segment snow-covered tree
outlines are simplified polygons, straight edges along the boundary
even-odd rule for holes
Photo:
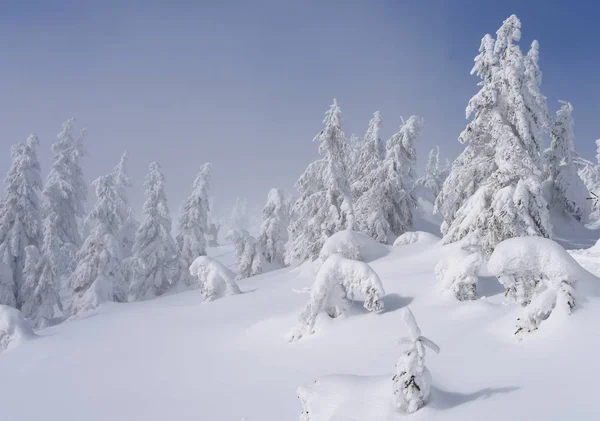
[[[282,190],[274,188],[269,191],[266,205],[263,209],[263,221],[260,231],[259,240],[266,262],[284,264],[285,249],[288,239],[288,228],[290,221],[288,203]]]
[[[226,239],[234,244],[235,252],[235,260],[238,274],[236,279],[242,279],[257,275],[263,272],[264,258],[260,243],[245,230],[232,230],[227,234]]]
[[[485,256],[489,256],[496,244],[507,238],[530,235],[549,237],[552,233],[547,203],[542,190],[543,170],[540,161],[540,140],[532,129],[533,115],[528,106],[529,91],[526,82],[522,53],[516,43],[520,38],[520,21],[513,15],[506,19],[498,31],[496,41],[489,35],[484,36],[472,73],[476,73],[481,79],[481,90],[470,100],[465,115],[473,117],[459,137],[459,141],[468,145],[455,162],[436,200],[435,209],[445,218],[441,228],[446,243],[460,240],[469,235],[475,235],[482,248]]]
[[[62,309],[59,294],[55,283],[55,279],[50,266],[46,257],[40,254],[39,248],[34,245],[26,246],[25,253],[25,265],[23,273],[23,281],[21,286],[22,296],[25,297],[21,306],[21,311],[34,327],[41,328],[48,326],[56,314],[56,309]]]
[[[230,295],[240,294],[241,292],[235,281],[235,274],[221,263],[215,259],[207,256],[200,256],[193,261],[189,270],[192,277],[196,279],[203,294],[205,302],[208,302]]]
[[[131,181],[128,174],[127,169],[128,152],[126,150],[122,155],[118,164],[113,171],[114,182],[115,188],[119,198],[119,202],[122,206],[118,213],[120,218],[119,229],[119,237],[121,244],[122,253],[124,258],[131,257],[133,246],[135,239],[135,233],[140,223],[135,220],[133,208],[130,206],[127,191],[131,186]]]
[[[53,163],[47,178],[42,194],[43,228],[43,245],[42,254],[47,258],[55,278],[69,273],[75,266],[75,254],[81,245],[82,241],[78,221],[85,217],[85,206],[87,195],[87,188],[79,161],[84,155],[83,142],[86,132],[85,128],[76,138],[72,133],[75,120],[69,119],[62,125],[62,130],[57,136],[57,141],[51,146],[54,154]]]
[[[335,318],[344,313],[347,307],[348,300],[352,300],[357,295],[365,297],[364,308],[370,311],[379,311],[384,308],[383,297],[385,293],[383,286],[376,272],[366,263],[346,258],[339,254],[332,254],[324,262],[317,273],[315,281],[310,291],[310,298],[305,309],[299,318],[300,326],[290,333],[290,341],[296,341],[304,336],[313,334],[317,317],[321,312],[325,312],[331,317]]]
[[[250,222],[248,212],[248,203],[246,198],[237,198],[234,206],[231,212],[229,224],[230,224],[230,230],[248,230],[250,227]]]
[[[437,146],[429,152],[428,159],[425,169],[425,175],[417,180],[416,184],[430,189],[434,198],[438,195],[449,172],[449,165],[447,162],[445,167],[441,167],[439,157],[439,146]]]
[[[423,125],[423,119],[418,116],[411,116],[387,142],[387,156],[380,165],[373,165],[371,171],[363,177],[362,181],[367,189],[360,195],[355,205],[356,218],[358,229],[380,242],[385,243],[391,243],[398,236],[408,231],[412,230],[414,214],[417,204],[414,194],[416,154],[414,144]]]
[[[541,92],[542,73],[539,67],[539,44],[537,40],[533,40],[530,49],[524,58],[524,89],[523,95],[527,111],[527,115],[529,128],[529,134],[532,141],[541,147],[544,136],[549,133],[552,120],[548,108],[546,98]]]
[[[573,107],[569,102],[561,101],[561,107],[557,114],[551,133],[552,137],[551,146],[545,152],[548,175],[549,179],[553,186],[551,203],[557,205],[579,221],[586,222],[590,213],[590,202],[586,200],[589,195],[588,190],[579,176],[574,160],[577,155],[574,143],[573,116],[572,118]]]
[[[132,273],[133,279],[130,290],[130,299],[136,300],[163,294],[170,286],[176,273],[176,246],[171,234],[172,224],[164,188],[165,179],[158,162],[151,162],[145,182],[146,194],[147,198],[143,206],[143,219],[136,233],[136,238],[133,250],[134,254],[132,261]]]
[[[464,254],[460,256],[451,255],[439,261],[436,265],[434,271],[436,278],[441,289],[452,292],[458,300],[463,301],[472,300],[476,299],[476,292],[478,281],[478,274],[483,261],[483,256],[480,247],[476,244],[469,244],[467,241],[462,247]]]
[[[386,154],[385,144],[380,137],[381,126],[382,120],[380,112],[376,111],[371,119],[366,133],[364,137],[350,171],[352,181],[351,188],[353,200],[358,199],[369,187],[367,174],[377,170],[380,166]]]
[[[88,218],[94,227],[76,256],[77,266],[70,278],[70,285],[75,295],[70,310],[71,314],[94,308],[106,301],[125,301],[127,291],[121,266],[122,252],[119,229],[122,221],[123,202],[115,186],[114,173],[97,178],[93,183],[97,199],[96,203]]]
[[[431,375],[425,364],[426,347],[437,353],[441,350],[434,342],[423,336],[410,309],[407,308],[402,311],[402,317],[409,330],[409,336],[401,338],[401,343],[408,345],[407,348],[396,364],[396,373],[393,378],[393,390],[396,407],[409,413],[414,413],[425,404],[430,394],[431,382]]]
[[[40,167],[37,157],[36,149],[39,143],[37,137],[31,135],[25,143],[14,145],[11,149],[12,164],[5,180],[6,193],[0,204],[0,258],[5,267],[2,275],[9,279],[3,279],[0,283],[0,299],[0,304],[11,305],[20,309],[24,301],[28,299],[29,289],[23,287],[23,273],[26,257],[25,248],[30,245],[39,246],[41,242],[41,219],[38,193],[41,187]]]
[[[348,178],[347,159],[347,145],[342,127],[342,114],[335,98],[333,103],[327,112],[323,121],[325,128],[312,140],[319,143],[319,152],[321,159],[310,164],[304,173],[296,183],[300,195],[293,208],[296,218],[290,225],[289,232],[291,239],[286,255],[286,263],[291,264],[297,264],[307,260],[317,258],[325,240],[334,233],[347,228],[352,229],[354,224],[354,215]]]
[[[211,163],[206,163],[201,168],[193,183],[192,192],[183,205],[178,225],[178,233],[176,237],[177,248],[177,252],[179,263],[179,281],[186,285],[191,285],[192,281],[189,268],[193,261],[198,257],[206,254],[206,241],[205,236],[208,230],[209,202],[209,196],[208,198],[211,168]]]

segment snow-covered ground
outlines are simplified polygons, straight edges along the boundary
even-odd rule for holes
[[[0,355],[0,419],[14,421],[31,420],[92,421],[145,420],[267,421],[298,420],[302,409],[296,393],[299,386],[307,393],[318,393],[321,400],[313,415],[316,421],[382,421],[401,419],[404,415],[393,410],[391,387],[395,364],[402,351],[396,340],[407,333],[399,311],[409,305],[423,333],[441,347],[440,354],[428,353],[426,363],[434,379],[430,403],[410,417],[416,420],[526,420],[598,419],[596,380],[600,374],[598,351],[600,347],[600,298],[590,295],[568,319],[555,323],[543,323],[538,331],[519,342],[513,337],[515,321],[520,309],[506,302],[501,285],[493,278],[483,278],[479,286],[480,300],[462,303],[439,294],[432,269],[446,252],[440,245],[427,240],[396,247],[370,264],[380,277],[386,292],[383,312],[369,313],[356,301],[349,314],[333,320],[324,314],[317,320],[315,333],[290,343],[287,336],[296,326],[309,296],[293,292],[312,286],[317,264],[274,271],[238,282],[243,293],[203,304],[201,291],[182,292],[145,302],[106,305],[82,318],[36,332],[40,336],[24,342]],[[600,276],[600,251],[571,252],[584,267]],[[232,265],[232,250],[226,246],[211,250],[210,254],[226,265]]]

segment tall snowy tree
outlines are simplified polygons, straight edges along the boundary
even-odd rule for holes
[[[85,217],[85,204],[87,196],[87,188],[79,161],[84,155],[83,142],[86,132],[85,128],[76,138],[73,134],[74,119],[69,119],[62,125],[62,130],[57,136],[57,141],[51,146],[54,154],[53,163],[47,178],[42,195],[43,227],[44,237],[42,254],[47,258],[55,277],[60,277],[67,274],[75,268],[75,254],[81,245],[82,241],[78,221]]]
[[[391,243],[398,236],[412,229],[415,209],[417,205],[414,195],[416,154],[414,144],[423,125],[423,119],[418,116],[411,116],[387,142],[387,155],[384,161],[363,177],[366,189],[356,202],[355,209],[358,229],[380,242],[385,243]]]
[[[295,264],[311,259],[317,258],[325,240],[335,233],[344,229],[354,229],[354,216],[348,179],[347,158],[347,145],[342,127],[342,114],[335,98],[333,103],[327,112],[323,121],[325,128],[312,140],[319,143],[319,152],[321,159],[310,164],[304,173],[296,183],[300,196],[294,205],[293,211],[297,217],[290,226],[289,232],[291,239],[291,243],[286,253],[286,263]]]
[[[436,200],[436,209],[443,217],[442,231],[446,243],[460,240],[469,235],[475,235],[485,255],[489,256],[498,242],[512,237],[534,235],[548,237],[552,235],[547,202],[544,197],[541,182],[543,175],[540,160],[540,142],[532,131],[533,114],[527,105],[528,89],[526,82],[523,56],[515,41],[520,40],[520,21],[513,15],[506,19],[498,31],[496,41],[488,34],[482,40],[479,54],[475,59],[475,65],[472,71],[481,78],[481,89],[470,101],[466,109],[466,115],[473,118],[459,137],[459,141],[468,145],[456,161]]]
[[[230,230],[248,230],[250,223],[248,212],[248,203],[246,198],[237,198],[234,206],[231,212],[230,219]]]
[[[136,238],[133,250],[134,254],[132,264],[133,279],[130,290],[130,298],[134,300],[147,298],[163,294],[171,285],[176,274],[176,246],[171,234],[172,224],[165,194],[164,187],[165,178],[158,163],[154,162],[150,164],[149,171],[145,181],[146,194],[147,198],[143,206],[143,219],[136,233]]]
[[[71,314],[96,307],[100,304],[107,301],[126,301],[126,287],[121,266],[122,254],[119,231],[126,205],[122,200],[115,185],[115,179],[113,173],[97,178],[93,184],[97,198],[97,202],[88,217],[93,227],[76,257],[78,264],[70,278],[70,285],[75,295],[70,309]]]
[[[562,106],[558,112],[551,132],[552,138],[551,146],[545,151],[545,155],[549,180],[554,188],[550,191],[552,205],[556,205],[579,221],[586,222],[590,213],[590,203],[587,199],[589,192],[578,174],[574,159],[577,155],[574,144],[573,107],[569,102],[561,101]]]
[[[429,152],[428,161],[425,168],[425,175],[417,180],[416,184],[430,189],[433,194],[434,198],[437,197],[448,174],[449,168],[448,162],[445,167],[440,167],[439,154],[439,146],[437,146]]]
[[[39,246],[41,242],[41,225],[39,199],[38,194],[41,187],[40,166],[37,157],[36,149],[39,143],[37,137],[31,135],[25,143],[14,145],[11,149],[12,164],[5,180],[6,193],[0,205],[0,257],[8,270],[4,270],[7,279],[0,283],[0,288],[6,288],[6,291],[0,292],[0,296],[3,300],[0,304],[15,306],[20,309],[27,296],[28,290],[23,288],[23,272],[26,256],[25,250],[28,245]]]
[[[269,191],[267,203],[263,209],[263,222],[261,226],[259,238],[258,239],[267,262],[273,263],[284,264],[285,248],[288,238],[288,230],[290,219],[288,204],[282,190],[275,188]]]
[[[352,164],[352,182],[351,187],[353,200],[358,199],[370,186],[365,175],[378,168],[385,157],[386,153],[384,142],[380,139],[380,133],[382,120],[380,112],[376,111],[369,123],[369,125],[355,160]]]
[[[205,236],[208,232],[209,200],[209,193],[211,166],[211,163],[206,163],[201,168],[193,184],[192,193],[183,205],[178,226],[178,233],[176,238],[179,263],[179,281],[187,285],[191,285],[195,282],[192,278],[189,268],[193,261],[198,257],[206,254],[206,241]]]
[[[230,241],[234,244],[235,252],[235,261],[237,269],[237,279],[242,279],[260,274],[263,270],[264,256],[259,242],[245,230],[232,230],[227,234],[226,239]]]
[[[139,225],[134,216],[134,212],[129,203],[127,189],[131,187],[131,181],[127,172],[127,167],[128,153],[126,150],[121,157],[119,163],[113,170],[114,185],[119,199],[119,203],[122,205],[119,211],[119,238],[124,259],[131,256],[135,237],[135,233]]]

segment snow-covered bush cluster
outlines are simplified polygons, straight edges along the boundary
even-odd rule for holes
[[[20,311],[12,307],[0,305],[0,353],[13,348],[23,341],[30,340],[36,337],[31,326],[25,319]]]
[[[257,275],[262,273],[265,258],[259,241],[253,237],[245,230],[232,230],[227,234],[226,239],[234,244],[235,256],[235,261],[237,268],[237,279],[242,279]]]
[[[320,268],[310,292],[309,302],[299,319],[299,326],[290,334],[290,340],[295,341],[307,335],[314,333],[314,328],[318,315],[324,312],[333,318],[337,318],[347,310],[348,304],[357,295],[364,297],[364,308],[370,311],[378,311],[383,309],[384,305],[382,300],[385,293],[383,286],[378,276],[368,264],[355,260],[348,259],[338,254],[331,254]]]
[[[195,259],[189,268],[190,274],[197,283],[204,296],[205,301],[209,302],[226,296],[239,294],[240,290],[235,281],[236,275],[230,270],[214,258],[206,256],[200,256]]]

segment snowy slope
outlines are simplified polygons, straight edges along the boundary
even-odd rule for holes
[[[404,417],[392,410],[387,392],[401,349],[395,341],[406,333],[398,311],[409,304],[424,334],[441,346],[441,354],[429,354],[426,361],[433,377],[432,402],[410,417],[415,420],[530,420],[598,419],[596,378],[600,372],[598,360],[600,307],[599,297],[589,297],[564,325],[542,324],[540,330],[519,344],[512,336],[518,309],[505,303],[501,287],[494,278],[485,278],[479,292],[487,296],[474,302],[460,303],[440,296],[435,287],[433,268],[445,251],[438,245],[416,243],[392,248],[389,254],[370,263],[379,275],[386,291],[384,312],[368,313],[356,302],[351,315],[337,319],[322,318],[317,321],[315,334],[293,343],[286,341],[309,297],[291,290],[312,286],[315,265],[276,271],[238,282],[244,293],[204,304],[199,291],[179,293],[146,302],[107,305],[87,317],[39,331],[38,337],[0,355],[0,419],[14,421],[31,420],[92,421],[145,420],[267,421],[298,420],[301,408],[295,389],[330,374],[322,388],[327,397],[330,420],[383,421]],[[232,262],[231,251],[226,245],[210,253],[229,266]],[[600,264],[585,266],[600,276]]]

